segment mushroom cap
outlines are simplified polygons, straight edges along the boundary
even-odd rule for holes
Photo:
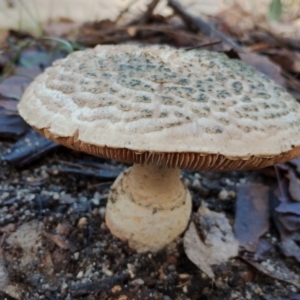
[[[221,170],[258,168],[288,160],[300,155],[300,105],[283,88],[241,61],[227,58],[224,54],[199,50],[190,50],[176,49],[168,46],[108,45],[73,53],[64,59],[58,60],[42,74],[38,76],[25,92],[19,106],[20,115],[38,131],[47,137],[70,148],[130,163],[156,163],[174,167],[203,170]]]

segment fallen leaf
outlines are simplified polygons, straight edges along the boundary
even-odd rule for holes
[[[240,59],[253,67],[282,86],[285,86],[285,80],[283,76],[281,74],[281,68],[270,60],[268,57],[254,53],[248,52],[238,52]]]
[[[274,247],[272,243],[267,240],[263,238],[262,237],[259,241],[257,248],[254,255],[254,259],[257,260],[261,259],[262,256],[267,252]]]
[[[299,275],[295,273],[288,269],[283,261],[278,259],[275,261],[271,261],[269,258],[268,262],[272,264],[273,268],[268,267],[268,265],[264,264],[264,262],[260,263],[256,262],[249,258],[245,257],[241,257],[241,259],[245,261],[251,265],[256,269],[266,275],[272,278],[291,284],[295,285],[298,288],[300,288],[300,284]]]
[[[289,177],[289,193],[293,200],[298,201],[300,201],[300,185],[295,173],[293,169],[291,167],[288,171]]]
[[[4,80],[0,83],[0,93],[3,97],[10,98],[18,100],[20,100],[26,88],[31,82],[34,79],[23,76],[16,76],[16,75],[8,78]]]
[[[212,265],[217,265],[227,261],[231,257],[237,256],[238,252],[238,243],[233,234],[232,229],[227,219],[223,213],[214,212],[203,206],[201,206],[198,211],[197,215],[199,218],[199,223],[201,234],[203,241],[199,237],[195,224],[192,221],[183,238],[185,252],[190,260],[211,278],[214,278],[214,274],[211,268]]]
[[[300,203],[282,202],[275,210],[280,213],[285,213],[283,214],[289,213],[293,213],[298,215],[299,217],[300,215]]]
[[[236,212],[234,225],[234,229],[235,235],[239,242],[240,246],[251,252],[255,252],[258,245],[259,239],[262,235],[268,231],[269,227],[269,187],[259,183],[248,183],[246,184],[242,184],[238,187],[236,207]]]
[[[280,248],[283,253],[286,257],[291,257],[295,258],[299,263],[300,261],[300,248],[292,236],[291,236],[286,239],[280,242],[279,245]]]
[[[4,99],[0,99],[0,107],[1,107],[7,110],[17,112],[17,107],[18,101],[14,100]]]
[[[290,161],[288,162],[290,163],[296,167],[296,170],[299,175],[300,175],[300,157],[297,158]]]
[[[209,264],[206,259],[207,248],[206,248],[205,244],[201,241],[199,237],[194,223],[192,222],[191,222],[188,229],[185,233],[183,241],[184,245],[184,249],[187,256],[197,267],[205,273],[211,278],[214,278],[215,276]]]
[[[29,130],[29,132],[10,148],[7,152],[2,158],[2,160],[13,164],[19,167],[23,166],[37,159],[41,156],[49,151],[58,147],[59,145],[47,139],[38,133],[33,130]]]
[[[300,217],[299,215],[291,214],[279,214],[278,217],[278,219],[280,222],[285,228],[286,229],[291,232],[300,230]]]
[[[29,125],[17,114],[14,112],[1,108],[0,109],[0,138],[5,138],[14,139],[22,135],[29,129]]]
[[[285,199],[289,197],[288,192],[288,183],[286,178],[282,178],[284,179],[278,179],[278,184],[274,187],[272,187],[270,194],[271,217],[274,224],[280,235],[281,239],[282,240],[289,236],[290,232],[290,231],[286,229],[286,228],[281,221],[280,218],[284,216],[285,215],[281,215],[275,210],[281,202],[282,201],[287,201],[283,199]],[[280,190],[285,194],[287,193],[287,195],[285,196],[281,194]],[[279,190],[279,185],[281,185],[281,190],[280,188]]]
[[[300,56],[297,52],[288,50],[286,49],[269,49],[271,50],[264,51],[272,61],[283,68],[284,70],[295,73],[300,73]]]

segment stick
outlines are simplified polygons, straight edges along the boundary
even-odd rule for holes
[[[246,50],[245,49],[223,33],[214,27],[213,25],[206,22],[200,18],[192,15],[178,2],[175,0],[168,0],[168,6],[170,6],[174,11],[176,13],[181,17],[186,24],[186,26],[193,30],[197,29],[198,30],[202,31],[205,35],[211,38],[217,38],[229,45],[235,50],[239,52],[246,52]]]

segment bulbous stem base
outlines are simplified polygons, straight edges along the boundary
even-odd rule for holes
[[[170,243],[184,231],[188,223],[191,212],[191,197],[189,192],[180,178],[180,170],[150,165],[139,165],[137,164],[120,174],[112,186],[109,196],[106,211],[106,223],[112,234],[123,240],[127,240],[130,247],[139,252],[145,252],[147,251],[156,252],[160,250]]]

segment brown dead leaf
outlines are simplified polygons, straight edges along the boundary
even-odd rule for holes
[[[254,252],[258,245],[259,237],[268,231],[269,227],[269,187],[259,183],[249,183],[245,184],[241,184],[238,188],[236,207],[236,212],[234,226],[235,235],[239,242],[241,247],[245,248],[247,251]]]
[[[270,59],[278,65],[282,67],[284,70],[295,73],[300,73],[300,56],[297,52],[288,50],[289,49],[273,49],[263,52],[266,53]]]
[[[283,76],[281,74],[281,68],[270,60],[268,57],[254,53],[246,52],[239,52],[239,56],[242,60],[270,78],[282,86],[285,86],[285,80]]]

